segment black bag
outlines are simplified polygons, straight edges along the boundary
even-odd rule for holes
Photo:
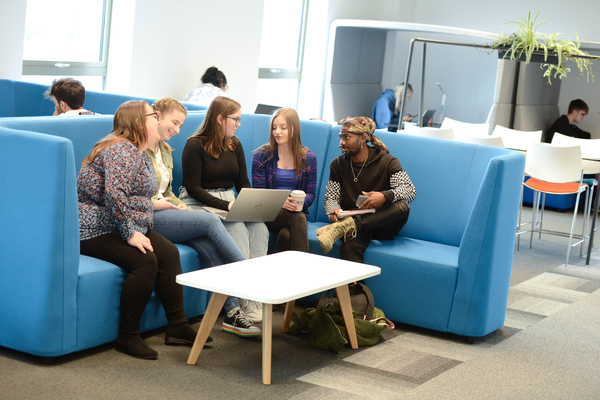
[[[372,320],[374,312],[374,298],[372,292],[366,284],[359,282],[355,282],[348,285],[349,289],[350,297],[352,308],[355,313],[355,318],[366,320]],[[330,289],[324,293],[315,305],[315,309],[320,305],[324,305],[337,302],[337,298],[331,295],[335,289]]]

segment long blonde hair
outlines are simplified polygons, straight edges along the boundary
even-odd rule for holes
[[[270,120],[270,132],[268,142],[261,146],[260,149],[270,153],[270,155],[267,161],[273,157],[273,152],[279,147],[273,135],[273,125],[276,118],[281,116],[286,122],[289,132],[289,143],[290,149],[293,155],[295,174],[305,171],[307,167],[305,157],[308,151],[308,148],[304,147],[301,141],[300,120],[296,111],[292,108],[280,108],[273,113]]]
[[[166,114],[167,114],[173,111],[178,111],[182,112],[187,117],[187,111],[185,107],[178,101],[169,97],[166,97],[155,101],[152,105],[153,110],[160,113],[162,118]],[[163,140],[161,140],[165,149],[168,151],[172,151],[172,148]]]
[[[218,158],[224,150],[235,151],[237,141],[224,135],[224,126],[228,116],[237,112],[241,109],[241,104],[230,98],[222,96],[215,97],[210,105],[206,115],[201,125],[198,129],[190,138],[196,137],[200,138],[205,152],[214,158]],[[223,122],[223,126],[218,123],[218,116],[220,115]]]
[[[131,100],[122,104],[115,113],[113,120],[113,128],[112,132],[96,144],[89,155],[82,161],[82,166],[87,163],[91,164],[100,152],[109,146],[119,141],[128,141],[135,145],[138,149],[142,149],[147,143],[147,134],[145,121],[146,115],[146,102],[141,100]]]
[[[406,91],[407,97],[407,104],[409,103],[411,98],[413,94],[413,89],[411,85],[410,84],[406,85],[403,81],[402,83],[398,84],[394,90],[395,95],[396,99],[394,113],[398,113],[399,112],[402,105],[402,102],[405,88],[406,86],[407,93]]]

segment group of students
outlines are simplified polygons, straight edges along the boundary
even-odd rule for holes
[[[178,250],[173,243],[183,243],[192,247],[207,267],[267,255],[270,231],[276,236],[276,251],[309,251],[307,224],[308,209],[316,197],[317,164],[316,155],[301,143],[299,116],[293,108],[280,108],[271,117],[269,140],[253,153],[250,183],[242,145],[235,135],[241,124],[241,104],[226,96],[213,96],[202,124],[187,141],[182,153],[183,181],[177,198],[172,187],[173,159],[168,141],[180,132],[187,115],[186,108],[177,100],[165,97],[150,105],[144,101],[127,101],[115,112],[112,132],[97,143],[83,162],[77,181],[79,208],[81,254],[108,261],[122,268],[127,274],[121,291],[119,332],[115,350],[143,359],[157,359],[158,353],[147,345],[140,334],[141,317],[154,290],[162,304],[168,321],[165,336],[166,345],[193,345],[197,331],[189,325],[184,309],[182,288],[174,278],[182,272]],[[386,146],[374,135],[375,122],[365,117],[355,117],[343,122],[340,131],[340,145],[343,155],[332,162],[330,179],[327,185],[324,205],[332,224],[317,230],[317,238],[324,252],[329,252],[336,240],[343,238],[341,258],[362,263],[363,254],[371,239],[391,239],[402,229],[409,215],[408,203],[414,199],[416,190],[397,159],[389,155]],[[273,222],[228,222],[205,210],[204,205],[228,211],[235,200],[235,193],[249,187],[273,189],[300,190],[306,194],[301,211],[289,196]],[[229,296],[224,305],[223,331],[243,337],[259,336],[261,332],[255,324],[262,322],[262,303]],[[55,115],[80,115],[88,112],[82,108],[85,95],[83,85],[69,77],[55,81],[46,94],[55,102]],[[337,212],[351,206],[360,194],[368,198],[361,207],[377,209],[377,213],[341,218]],[[226,77],[212,66],[206,73],[211,86],[217,86],[223,91],[227,88]]]
[[[235,200],[233,188],[238,191],[250,186],[242,145],[234,135],[241,122],[241,104],[227,97],[215,97],[201,126],[188,140],[182,154],[183,182],[179,199],[171,188],[173,162],[168,140],[179,133],[187,114],[184,105],[168,97],[149,105],[143,101],[130,101],[121,105],[114,115],[113,132],[96,144],[89,156],[84,160],[77,181],[80,218],[81,253],[116,264],[127,272],[121,295],[119,335],[116,344],[117,351],[148,360],[157,358],[157,352],[146,344],[139,332],[141,317],[153,291],[157,294],[165,310],[168,323],[165,335],[165,345],[192,345],[197,332],[189,325],[184,311],[182,287],[175,282],[176,275],[182,273],[178,250],[172,243],[184,243],[193,247],[209,267],[267,254],[269,230],[277,234],[277,250],[308,251],[306,211],[314,200],[316,189],[316,156],[301,144],[299,118],[294,109],[280,109],[272,117],[269,141],[255,152],[252,169],[254,187],[296,189],[306,191],[303,213],[295,212],[297,206],[288,198],[275,221],[266,224],[258,222],[224,222],[214,214],[203,210],[203,204],[228,211]],[[260,335],[260,329],[253,325],[262,321],[262,305],[252,301],[231,297],[226,300],[223,330],[244,337]]]

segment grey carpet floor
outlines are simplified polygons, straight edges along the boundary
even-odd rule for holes
[[[311,348],[307,336],[293,336],[273,330],[273,385],[264,387],[261,382],[261,344],[259,340],[244,340],[222,332],[216,326],[212,333],[214,340],[201,354],[197,364],[191,367],[185,363],[190,348],[165,346],[163,330],[149,333],[146,341],[161,354],[156,361],[137,360],[116,352],[111,344],[60,358],[52,365],[45,365],[36,358],[0,347],[0,399],[198,399],[233,397],[243,399],[360,399],[368,398],[447,399],[600,399],[600,339],[600,252],[594,249],[590,266],[574,251],[568,266],[564,266],[566,238],[543,236],[530,249],[528,243],[515,251],[505,326],[470,345],[454,336],[401,325],[390,331],[384,331],[378,346],[356,350],[346,348],[339,354]],[[571,218],[565,213],[548,212],[545,223],[551,228],[568,226]],[[275,312],[274,327],[281,326],[282,312]]]

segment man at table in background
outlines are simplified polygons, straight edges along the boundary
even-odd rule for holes
[[[557,119],[549,129],[545,131],[541,142],[551,143],[554,133],[558,132],[567,136],[584,139],[591,139],[591,133],[582,130],[575,125],[574,124],[581,122],[589,112],[589,107],[582,99],[577,99],[570,102],[567,115],[563,115]]]
[[[330,163],[330,176],[326,188],[324,207],[332,223],[316,230],[317,238],[325,254],[331,250],[335,241],[342,238],[341,251],[341,259],[362,262],[365,250],[372,239],[383,240],[392,240],[407,222],[410,209],[408,203],[416,198],[416,190],[408,175],[403,169],[398,159],[390,155],[387,148],[380,139],[373,135],[376,125],[374,121],[366,117],[354,117],[346,120],[341,126],[339,135],[342,154]],[[376,209],[375,213],[342,217],[338,215],[339,211],[354,209],[359,195],[369,196],[360,206],[361,209]]]
[[[81,82],[72,78],[63,78],[54,80],[52,86],[44,93],[47,98],[51,98],[55,105],[54,117],[55,116],[94,115],[96,113],[83,109],[83,105],[85,101],[85,88]]]

